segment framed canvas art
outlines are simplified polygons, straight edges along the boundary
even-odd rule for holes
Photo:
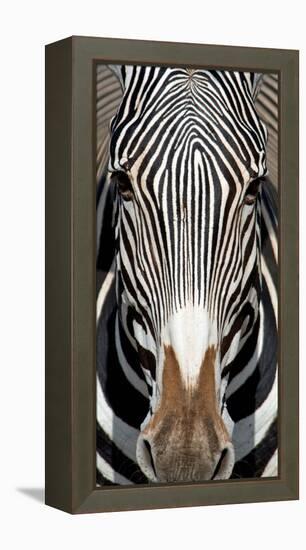
[[[73,513],[290,499],[298,499],[298,55],[297,51],[75,37],[46,46],[46,503]]]

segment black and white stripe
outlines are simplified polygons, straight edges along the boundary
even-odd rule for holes
[[[145,483],[146,478],[137,465],[135,451],[140,425],[150,412],[158,387],[156,376],[161,335],[171,315],[190,303],[206,311],[215,322],[218,335],[222,334],[220,357],[224,407],[234,422],[233,438],[236,455],[233,477],[250,477],[275,474],[277,470],[277,213],[275,193],[267,178],[261,181],[266,172],[266,131],[254,107],[255,95],[260,80],[257,75],[246,73],[142,67],[123,67],[120,73],[121,83],[125,91],[111,124],[110,163],[99,162],[97,204],[97,448],[98,483]],[[114,78],[115,70],[108,75],[112,83],[104,92],[100,85],[99,102],[113,106],[118,103],[119,85]],[[100,143],[98,157],[105,159],[105,147]],[[125,190],[127,175],[131,189]]]

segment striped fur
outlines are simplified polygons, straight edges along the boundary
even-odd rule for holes
[[[266,132],[254,108],[255,89],[259,79],[251,74],[137,67],[123,69],[121,76],[125,93],[111,125],[110,160],[106,171],[104,161],[99,163],[100,182],[97,195],[98,228],[97,249],[97,483],[145,483],[147,479],[137,463],[136,448],[140,427],[151,418],[159,399],[161,364],[161,343],[170,319],[191,304],[213,319],[220,351],[221,400],[222,414],[233,421],[232,434],[236,457],[232,477],[250,477],[276,474],[277,470],[277,216],[275,191],[267,178],[262,185],[255,204],[248,204],[252,183],[266,173]],[[134,181],[133,198],[119,197],[117,177],[124,169]],[[109,77],[112,83],[110,96],[99,100],[113,107],[120,88],[113,72]],[[106,147],[99,145],[99,158],[106,158]]]

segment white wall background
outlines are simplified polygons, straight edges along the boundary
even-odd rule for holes
[[[25,2],[11,0],[10,4],[2,2],[0,28],[0,95],[1,160],[0,165],[0,247],[1,253],[0,282],[0,364],[1,368],[0,401],[1,448],[0,457],[0,500],[1,514],[0,543],[2,548],[61,549],[67,546],[75,548],[131,548],[232,548],[236,550],[265,548],[286,549],[294,547],[303,548],[305,541],[305,471],[302,460],[305,455],[305,336],[305,247],[301,251],[301,352],[301,408],[302,444],[301,501],[296,502],[134,512],[73,517],[42,505],[43,469],[43,429],[44,311],[43,306],[44,254],[44,167],[43,145],[44,141],[44,44],[71,35],[116,37],[301,49],[301,246],[306,235],[305,218],[305,77],[305,18],[301,1],[259,0],[174,1],[156,0],[71,1],[65,0],[39,1],[29,0]]]

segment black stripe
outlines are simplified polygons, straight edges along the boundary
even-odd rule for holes
[[[278,446],[278,428],[277,419],[271,425],[261,442],[246,456],[242,459],[236,462],[231,477],[235,479],[240,478],[248,478],[261,477],[268,463],[272,457]]]
[[[108,312],[107,319],[103,318],[105,312],[104,307],[97,327],[97,371],[102,390],[111,408],[117,416],[138,430],[149,409],[149,401],[132,386],[128,381],[120,366],[116,352],[115,339],[115,329],[116,309],[113,309],[111,313]],[[108,299],[107,297],[105,307],[107,307]],[[129,406],[132,402],[133,406]]]
[[[127,457],[110,439],[97,422],[96,439],[97,450],[100,455],[117,473],[122,475],[134,483],[147,483],[147,478],[140,470],[138,465]],[[116,429],[115,424],[112,430]]]
[[[227,399],[227,405],[229,413],[234,422],[236,422],[252,414],[267,398],[272,388],[275,379],[277,364],[277,335],[273,310],[265,281],[263,281],[264,294],[263,301],[268,305],[270,301],[270,314],[267,306],[265,310],[264,340],[262,352],[256,367],[252,374],[238,390]]]
[[[96,484],[100,486],[105,486],[103,485],[112,486],[119,485],[110,481],[102,475],[102,474],[97,467],[96,470]]]

